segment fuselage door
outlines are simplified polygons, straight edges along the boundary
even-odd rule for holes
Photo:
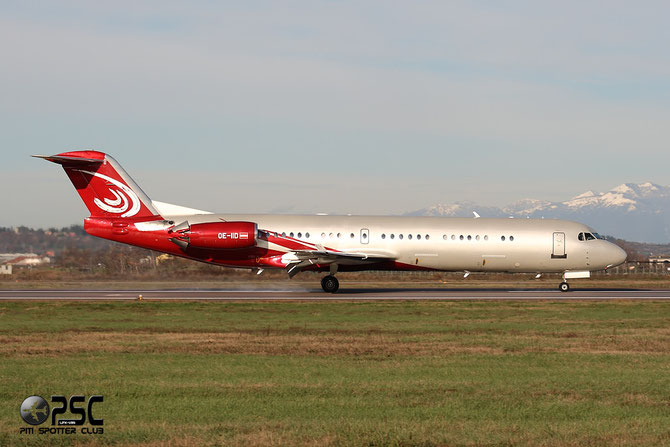
[[[369,240],[369,230],[365,228],[362,228],[360,232],[360,238],[361,244],[368,244]]]
[[[567,258],[565,247],[565,233],[561,232],[553,232],[553,249],[551,257],[554,258]]]

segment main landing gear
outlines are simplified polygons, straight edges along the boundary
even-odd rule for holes
[[[559,285],[559,290],[562,292],[568,292],[570,289],[569,285],[566,280]]]
[[[336,277],[332,275],[328,275],[321,280],[321,285],[324,291],[324,292],[331,293],[336,293],[339,288],[339,282]]]

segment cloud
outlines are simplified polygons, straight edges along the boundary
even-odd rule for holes
[[[667,146],[670,116],[670,55],[665,48],[670,32],[665,22],[670,8],[663,1],[634,5],[627,2],[464,2],[405,4],[397,2],[251,2],[235,3],[129,2],[99,3],[74,2],[5,4],[0,9],[0,53],[4,58],[0,77],[0,116],[6,129],[0,136],[0,146],[11,149],[0,172],[31,168],[29,153],[93,147],[113,153],[119,160],[173,173],[176,168],[200,190],[203,177],[246,180],[258,211],[279,207],[321,211],[316,185],[343,183],[352,206],[341,201],[330,209],[397,212],[402,203],[414,209],[450,194],[486,203],[517,198],[530,181],[541,198],[551,199],[557,188],[571,188],[560,196],[630,181],[670,182],[660,167],[670,162]],[[269,180],[289,198],[284,203],[265,203],[263,184]],[[369,186],[371,177],[383,184],[383,189],[370,188],[371,193],[354,193]],[[410,193],[408,185],[429,184]],[[290,188],[309,191],[290,196]],[[376,199],[382,192],[393,200]],[[203,196],[215,200],[214,191]]]

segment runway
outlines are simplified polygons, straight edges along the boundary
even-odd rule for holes
[[[661,290],[639,289],[634,290],[614,289],[584,289],[567,292],[546,289],[534,290],[525,289],[505,290],[481,289],[441,289],[429,288],[401,289],[354,288],[341,290],[335,294],[327,294],[318,289],[309,290],[237,289],[180,289],[158,290],[0,290],[0,300],[78,300],[82,301],[111,300],[137,300],[141,294],[143,300],[209,300],[232,301],[278,301],[301,300],[309,301],[322,300],[332,301],[345,300],[359,301],[364,300],[544,300],[670,300],[670,290]]]

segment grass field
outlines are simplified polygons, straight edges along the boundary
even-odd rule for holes
[[[358,445],[430,445],[670,445],[670,302],[609,301],[597,302],[251,302],[136,302],[0,302],[0,445],[242,445]],[[21,401],[30,394],[42,395],[103,394],[105,402],[97,404],[96,416],[104,418],[104,435],[19,435]]]

